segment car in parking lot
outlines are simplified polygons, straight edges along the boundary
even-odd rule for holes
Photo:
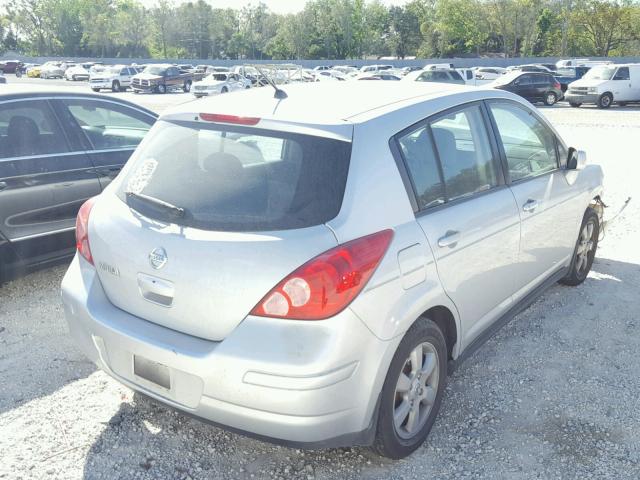
[[[194,83],[192,87],[192,93],[198,98],[211,95],[215,95],[224,93],[251,88],[252,84],[250,80],[242,77],[237,74],[228,72],[226,73],[212,73],[208,75],[202,80]]]
[[[109,66],[98,72],[92,73],[89,79],[89,86],[94,92],[98,92],[103,89],[108,89],[114,92],[124,91],[129,87],[130,87],[133,76],[139,74],[135,68],[124,65],[115,65],[113,66]]]
[[[612,64],[592,67],[581,79],[569,84],[565,97],[572,107],[578,107],[586,103],[596,104],[600,108],[608,108],[613,104],[625,105],[630,102],[640,102],[640,64]]]
[[[550,107],[563,98],[563,93],[559,81],[552,75],[548,73],[530,72],[515,70],[500,77],[488,85],[493,88],[512,92],[523,97],[532,102],[541,102]]]
[[[181,89],[185,92],[189,92],[193,82],[202,79],[202,74],[183,70],[180,70],[178,66],[169,64],[156,64],[154,65],[148,65],[142,72],[137,74],[132,77],[130,86],[134,93],[145,92],[159,93],[163,94],[169,91]]]
[[[78,251],[62,282],[62,297],[70,332],[87,357],[118,381],[172,407],[243,432],[303,447],[374,445],[379,453],[394,458],[404,457],[420,446],[430,431],[442,400],[448,365],[462,360],[549,285],[559,280],[573,286],[585,280],[595,256],[601,219],[602,169],[586,163],[585,153],[570,148],[530,103],[508,92],[440,84],[377,82],[325,82],[309,87],[301,84],[252,89],[242,94],[186,103],[163,114],[120,175],[102,194],[82,205],[76,228]]]
[[[464,85],[466,82],[458,71],[452,68],[436,68],[428,70],[416,71],[409,74],[403,78],[403,81],[416,82],[427,82],[446,83]]]
[[[41,73],[42,65],[36,64],[32,64],[28,66],[27,66],[25,70],[25,72],[29,78],[39,78]]]
[[[568,88],[568,85],[581,78],[589,71],[591,67],[587,66],[578,66],[574,67],[567,67],[559,69],[554,73],[554,76],[561,86],[561,90],[565,93]]]
[[[71,81],[83,81],[89,80],[90,76],[90,72],[91,64],[86,63],[84,64],[77,64],[66,69],[64,73],[64,79]]]
[[[155,121],[156,114],[131,103],[90,94],[33,92],[25,91],[24,86],[8,86],[0,91],[0,283],[35,269],[67,259],[73,255],[75,218],[79,208],[85,200],[100,193],[118,173],[135,148]]]
[[[55,62],[51,61],[41,65],[39,77],[45,79],[60,78],[60,79],[64,77],[64,70],[61,66],[61,62]]]

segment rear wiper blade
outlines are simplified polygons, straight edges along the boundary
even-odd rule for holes
[[[154,197],[139,193],[129,191],[125,193],[128,198],[134,198],[143,201],[172,212],[173,216],[180,218],[184,217],[185,213],[185,209],[181,207],[176,206],[168,202],[158,199]]]

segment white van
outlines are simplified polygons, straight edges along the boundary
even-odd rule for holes
[[[596,104],[600,108],[609,108],[614,102],[623,105],[629,102],[640,102],[640,64],[612,64],[596,66],[592,68],[580,79],[569,84],[565,97],[572,107],[578,107],[584,103]]]
[[[454,68],[452,63],[440,63],[436,64],[428,64],[422,69],[425,70],[446,69],[450,69]]]
[[[581,66],[594,67],[594,66],[614,64],[612,61],[596,60],[591,60],[587,58],[577,58],[575,59],[559,60],[556,64],[557,69],[572,67]]]

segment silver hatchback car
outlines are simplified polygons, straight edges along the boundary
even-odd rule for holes
[[[400,459],[419,447],[430,431],[440,406],[448,369],[470,353],[554,281],[576,286],[586,278],[594,258],[602,217],[602,172],[599,166],[586,164],[585,154],[570,148],[529,103],[510,93],[440,84],[377,82],[288,85],[275,99],[271,86],[184,105],[162,115],[116,180],[82,207],[77,220],[77,254],[62,283],[62,295],[70,330],[85,354],[116,380],[163,403],[234,430],[282,443],[308,447],[372,445],[383,455]]]

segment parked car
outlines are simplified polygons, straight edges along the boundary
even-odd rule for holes
[[[27,77],[32,78],[39,78],[40,76],[42,66],[38,64],[30,64],[26,69],[26,71]]]
[[[475,70],[475,75],[477,79],[482,80],[494,80],[500,77],[507,72],[506,68],[498,67],[477,67]]]
[[[204,73],[208,74],[215,73],[227,73],[232,71],[229,67],[215,66],[207,66],[204,72]]]
[[[393,69],[393,65],[365,65],[360,68],[359,73],[360,75],[365,74],[370,75],[368,74],[373,74]]]
[[[366,74],[359,77],[358,80],[365,80],[367,81],[372,80],[393,81],[397,81],[402,80],[400,76],[389,73],[383,73]]]
[[[562,91],[566,92],[569,84],[583,77],[586,72],[588,72],[591,67],[581,66],[574,67],[569,67],[558,69],[554,75],[555,79],[560,83]]]
[[[181,70],[176,66],[167,64],[148,65],[143,72],[135,75],[131,78],[131,87],[134,93],[145,92],[161,93],[163,94],[168,91],[180,89],[185,92],[189,92],[193,83],[202,79],[202,74],[194,73]]]
[[[102,89],[109,89],[114,92],[119,92],[124,91],[131,86],[132,78],[139,73],[137,71],[134,67],[130,67],[123,65],[115,65],[113,66],[107,67],[99,72],[94,73],[90,76],[89,83],[90,88],[95,92],[98,92]]]
[[[457,84],[464,85],[465,81],[462,77],[459,72],[454,69],[450,69],[438,68],[439,69],[425,70],[413,72],[404,77],[403,81],[418,82],[433,82]]]
[[[78,64],[73,66],[66,69],[64,73],[64,79],[71,81],[84,81],[89,80],[90,76],[90,71],[89,73],[90,65],[88,64]]]
[[[548,73],[530,72],[515,70],[504,75],[489,85],[494,88],[509,91],[521,96],[532,102],[543,102],[548,106],[554,105],[559,100],[563,99],[563,94],[560,83],[556,80],[554,76]]]
[[[0,73],[8,74],[11,73],[15,73],[17,69],[21,67],[22,63],[20,61],[16,60],[6,60],[0,62]]]
[[[58,78],[62,79],[64,76],[64,70],[61,66],[61,62],[45,62],[40,69],[40,78],[47,79]]]
[[[554,72],[545,66],[538,64],[525,64],[523,65],[517,65],[508,67],[507,70],[509,72],[515,71],[528,72],[534,72],[547,73],[551,74]]]
[[[156,114],[125,101],[98,96],[72,93],[41,93],[25,92],[24,84],[19,88],[9,85],[0,94],[0,283],[35,269],[70,258],[74,252],[74,233],[75,217],[81,204],[87,199],[100,193],[118,173],[135,148],[155,121]]]
[[[442,69],[449,70],[454,68],[454,65],[451,63],[438,63],[434,64],[428,64],[422,69],[425,70],[431,70]]]
[[[442,401],[448,371],[556,280],[574,286],[585,280],[594,259],[601,221],[602,169],[586,163],[585,154],[568,148],[551,125],[527,102],[508,92],[442,85],[406,84],[401,88],[389,82],[329,82],[309,85],[284,85],[288,98],[268,87],[184,104],[163,114],[121,174],[105,192],[84,204],[78,215],[77,254],[62,282],[62,299],[70,331],[85,355],[118,381],[172,407],[240,431],[304,447],[371,445],[387,457],[402,458],[420,447],[431,429]]]
[[[640,64],[612,64],[592,67],[581,79],[569,84],[565,97],[572,107],[578,107],[585,103],[595,104],[600,108],[609,108],[614,102],[623,106],[630,102],[640,102]]]
[[[233,91],[249,89],[252,85],[250,80],[244,78],[234,73],[214,73],[207,75],[203,80],[193,83],[192,92],[198,98],[206,96],[221,94]]]
[[[268,82],[264,75],[257,70],[254,66],[248,65],[235,65],[230,71],[250,80],[253,86],[263,86],[268,84]]]
[[[570,67],[583,66],[592,67],[602,65],[609,65],[614,63],[611,61],[593,60],[586,58],[574,58],[576,59],[560,60],[556,63],[556,69],[566,68]]]

